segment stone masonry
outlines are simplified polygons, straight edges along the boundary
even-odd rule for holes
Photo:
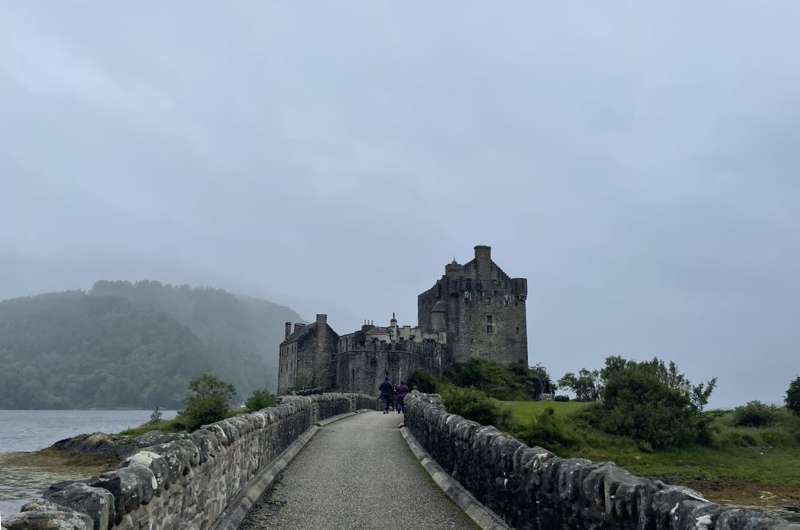
[[[405,425],[420,444],[443,469],[482,503],[504,519],[510,527],[522,530],[799,530],[800,526],[756,510],[715,504],[706,500],[698,493],[686,488],[666,484],[660,481],[635,476],[610,462],[596,463],[583,459],[561,458],[540,447],[530,447],[507,434],[447,412],[438,396],[413,391],[406,399]]]
[[[375,397],[353,394],[326,394],[306,397],[296,396],[283,397],[283,404],[253,413],[234,417],[204,426],[190,434],[184,434],[172,441],[148,447],[134,454],[117,470],[86,480],[57,483],[50,487],[42,500],[27,504],[17,516],[3,520],[4,530],[142,530],[205,530],[214,527],[226,507],[286,449],[320,420],[361,409],[375,409]]]
[[[455,261],[445,266],[445,273],[432,287],[418,296],[418,326],[399,326],[394,314],[388,326],[377,326],[372,322],[365,323],[360,330],[340,336],[327,323],[327,316],[321,313],[312,324],[286,322],[285,340],[280,344],[279,382],[278,393],[303,390],[363,392],[374,393],[386,375],[396,384],[420,368],[437,375],[451,363],[477,358],[504,363],[519,362],[528,363],[526,310],[527,284],[526,278],[510,278],[491,258],[491,247],[480,245],[474,248],[474,259],[462,265]]]

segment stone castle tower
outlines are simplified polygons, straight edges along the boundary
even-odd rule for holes
[[[526,314],[527,282],[526,278],[511,278],[491,260],[491,247],[480,245],[474,248],[474,259],[462,265],[454,261],[445,266],[445,273],[432,288],[418,296],[418,317],[420,328],[436,331],[446,331],[449,355],[451,362],[462,362],[471,358],[479,358],[504,363],[519,361],[528,362]]]
[[[359,331],[339,336],[328,324],[326,315],[318,314],[315,323],[286,323],[285,340],[280,344],[279,393],[307,389],[374,393],[385,375],[396,383],[420,369],[439,374],[451,363],[477,358],[503,363],[527,362],[526,298],[528,281],[524,278],[511,278],[491,260],[491,247],[480,245],[475,247],[474,259],[462,265],[454,261],[445,266],[445,273],[432,288],[418,295],[418,326],[399,326],[394,315],[387,327],[366,322]]]

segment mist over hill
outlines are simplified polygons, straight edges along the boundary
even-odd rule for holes
[[[274,390],[277,379],[277,346],[282,337],[284,321],[302,319],[291,309],[263,300],[236,295],[214,288],[164,285],[158,282],[99,281],[88,292],[70,291],[0,301],[0,364],[5,368],[0,374],[0,408],[56,408],[179,407],[191,377],[202,372],[212,372],[235,385],[240,398],[245,398],[253,389],[266,387]]]

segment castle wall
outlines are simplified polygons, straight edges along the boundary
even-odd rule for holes
[[[442,346],[432,342],[420,343],[403,341],[396,343],[374,343],[339,352],[337,356],[337,391],[350,392],[350,389],[359,389],[360,393],[376,394],[387,373],[393,385],[406,380],[419,368],[434,374],[440,374],[444,366],[446,351]]]
[[[420,325],[427,330],[433,328],[432,311],[439,300],[446,306],[447,341],[453,362],[462,362],[474,357],[505,363],[518,361],[527,362],[527,332],[526,313],[527,281],[523,278],[511,278],[491,260],[489,248],[480,246],[475,249],[475,259],[464,265],[452,264],[446,266],[445,275],[431,288],[418,296],[418,314]]]
[[[338,335],[327,323],[327,316],[321,313],[313,325],[295,324],[295,338],[290,337],[281,344],[279,352],[279,381],[278,394],[284,394],[292,389],[319,388],[324,390],[334,386],[335,368],[332,364],[335,354],[338,341]]]

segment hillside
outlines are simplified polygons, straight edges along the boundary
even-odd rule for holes
[[[266,301],[235,296],[220,289],[175,287],[154,282],[99,282],[87,293],[75,291],[0,301],[0,408],[52,408],[179,407],[191,376],[209,370],[235,385],[240,398],[246,397],[254,388],[274,388],[277,378],[277,349],[285,320],[300,320],[299,316],[289,309]]]

